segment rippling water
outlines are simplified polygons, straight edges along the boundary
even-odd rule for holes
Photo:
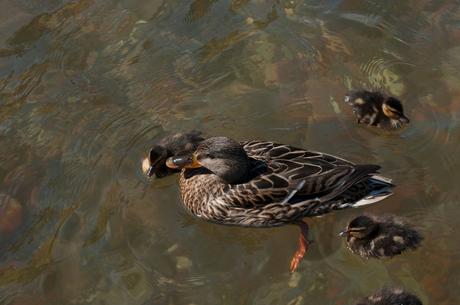
[[[400,285],[419,295],[426,304],[451,305],[460,303],[460,245],[455,231],[459,229],[460,129],[460,5],[459,1],[350,1],[170,0],[84,0],[2,1],[0,10],[0,304],[338,304],[349,304],[385,285]],[[193,129],[240,139],[268,139],[336,154],[357,162],[374,162],[383,165],[383,173],[397,183],[396,195],[365,211],[398,213],[405,216],[420,227],[426,238],[421,249],[386,261],[364,260],[350,254],[336,235],[347,221],[364,210],[347,210],[310,221],[314,243],[297,273],[288,274],[289,260],[297,244],[297,228],[247,229],[218,226],[193,219],[180,206],[175,176],[151,183],[142,177],[139,161],[152,143],[168,133]],[[402,98],[412,123],[407,129],[392,133],[357,126],[342,99],[347,89],[360,87],[385,90]]]

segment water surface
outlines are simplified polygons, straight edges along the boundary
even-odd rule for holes
[[[55,304],[349,304],[385,285],[401,286],[418,295],[426,304],[451,305],[460,303],[460,244],[458,240],[460,157],[460,10],[459,1],[350,1],[170,0],[77,0],[15,1],[1,0],[0,13],[0,305]],[[393,178],[398,187],[394,196],[372,207],[342,211],[309,221],[314,242],[296,274],[288,274],[289,261],[297,243],[297,228],[247,229],[212,225],[192,218],[181,209],[175,176],[153,182],[147,181],[140,172],[140,160],[155,141],[168,134],[195,128],[214,135],[227,135],[239,140],[266,139],[336,154],[356,162],[381,164],[383,175]],[[404,215],[421,229],[426,239],[420,249],[387,261],[364,260],[349,253],[336,235],[346,222],[363,211]],[[402,98],[412,125],[393,133],[357,126],[348,107],[342,101],[346,91],[353,88],[379,89]]]

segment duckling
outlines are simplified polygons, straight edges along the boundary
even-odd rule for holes
[[[355,305],[423,305],[422,303],[416,296],[406,292],[402,289],[398,288],[383,288],[372,295],[360,301]]]
[[[411,122],[404,114],[402,103],[397,99],[393,97],[385,95],[379,92],[371,92],[364,90],[360,90],[358,91],[351,91],[346,95],[344,100],[353,107],[353,111],[357,119],[357,124],[362,123],[373,126],[377,126],[383,128],[400,128],[403,124]]]
[[[362,215],[352,220],[344,230],[340,232],[340,236],[346,237],[346,243],[348,248],[354,253],[363,257],[368,258],[372,257],[376,258],[391,257],[400,254],[407,249],[416,249],[420,244],[423,238],[421,234],[412,228],[404,221],[401,218],[390,215],[380,216]]]
[[[156,178],[162,178],[178,172],[181,170],[172,169],[166,166],[166,160],[170,157],[180,154],[185,154],[194,150],[195,150],[199,143],[205,139],[200,131],[194,130],[186,133],[178,133],[172,136],[166,136],[151,148],[147,157],[142,160],[142,170],[146,176],[151,177],[155,174]]]

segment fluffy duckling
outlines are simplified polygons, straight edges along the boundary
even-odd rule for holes
[[[406,292],[402,289],[398,288],[383,288],[372,295],[360,301],[355,305],[423,305],[422,303],[416,296]]]
[[[373,126],[377,126],[383,128],[399,128],[405,123],[409,123],[410,120],[404,114],[402,105],[400,101],[393,97],[385,95],[379,92],[372,92],[364,90],[357,91],[352,91],[345,96],[345,101],[353,107],[353,111],[357,119],[357,124],[362,123]]]
[[[166,160],[170,157],[180,154],[185,154],[194,151],[200,142],[201,142],[205,139],[200,131],[193,130],[187,133],[178,133],[172,136],[169,136],[162,139],[150,149],[148,156],[142,160],[142,169],[145,175],[151,178],[154,174],[158,179],[178,172],[181,170],[172,169],[166,166]]]
[[[400,254],[407,249],[414,249],[419,246],[423,238],[420,233],[413,229],[401,219],[391,215],[381,216],[362,215],[352,220],[344,230],[340,232],[340,236],[346,237],[346,243],[348,248],[354,253],[363,257],[368,258],[372,257],[376,258],[391,257]]]

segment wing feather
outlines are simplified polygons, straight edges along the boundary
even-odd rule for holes
[[[248,183],[230,186],[226,193],[226,197],[230,201],[234,198],[244,198],[244,203],[240,200],[232,202],[235,206],[246,207],[262,207],[266,205],[281,202],[288,204],[298,202],[298,197],[314,199],[319,202],[325,202],[338,196],[354,184],[375,174],[379,167],[375,165],[358,165],[329,154],[306,150],[272,142],[260,141],[240,142],[249,157],[265,164],[264,172],[251,179]]]

